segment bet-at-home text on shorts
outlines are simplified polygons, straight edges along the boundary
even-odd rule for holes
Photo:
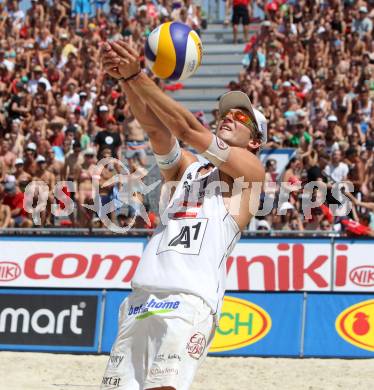
[[[211,342],[214,336],[215,324],[210,307],[199,297],[189,294],[152,293],[142,290],[136,290],[123,301],[119,313],[119,327],[118,334],[112,349],[101,386],[102,390],[116,389],[121,390],[143,390],[157,387],[170,386],[178,390],[185,390],[189,389],[198,368],[206,356]]]

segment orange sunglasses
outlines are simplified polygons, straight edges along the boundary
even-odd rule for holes
[[[228,115],[229,114],[231,114],[233,119],[240,122],[241,123],[247,127],[251,129],[257,129],[257,125],[255,121],[251,118],[251,116],[239,110],[235,111],[233,111],[229,110],[222,115],[221,118],[222,119]]]

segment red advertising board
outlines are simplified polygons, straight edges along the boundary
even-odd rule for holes
[[[329,240],[277,240],[264,238],[263,240],[241,240],[227,259],[227,279],[226,288],[230,290],[253,291],[347,291],[374,292],[374,241],[351,241],[332,244]],[[17,287],[122,289],[131,288],[131,281],[143,252],[145,240],[78,239],[66,241],[62,238],[25,240],[18,236],[17,240],[2,238],[0,242],[1,247],[0,258],[0,287]]]

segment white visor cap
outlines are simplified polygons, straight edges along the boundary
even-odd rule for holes
[[[255,119],[259,131],[263,134],[262,141],[264,145],[267,141],[267,122],[265,117],[258,109],[254,108],[248,96],[244,93],[240,91],[231,91],[224,94],[220,97],[219,104],[219,111],[221,115],[227,112],[231,109],[235,109],[243,108],[250,112]]]

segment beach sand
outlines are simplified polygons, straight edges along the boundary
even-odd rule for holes
[[[366,360],[316,359],[296,359],[276,358],[208,357],[200,369],[191,390],[235,390],[239,389],[254,390],[338,390],[346,389],[357,390],[372,390],[374,386],[374,359]],[[99,389],[99,384],[105,368],[108,356],[55,354],[43,353],[13,352],[0,352],[0,390],[60,390]]]

